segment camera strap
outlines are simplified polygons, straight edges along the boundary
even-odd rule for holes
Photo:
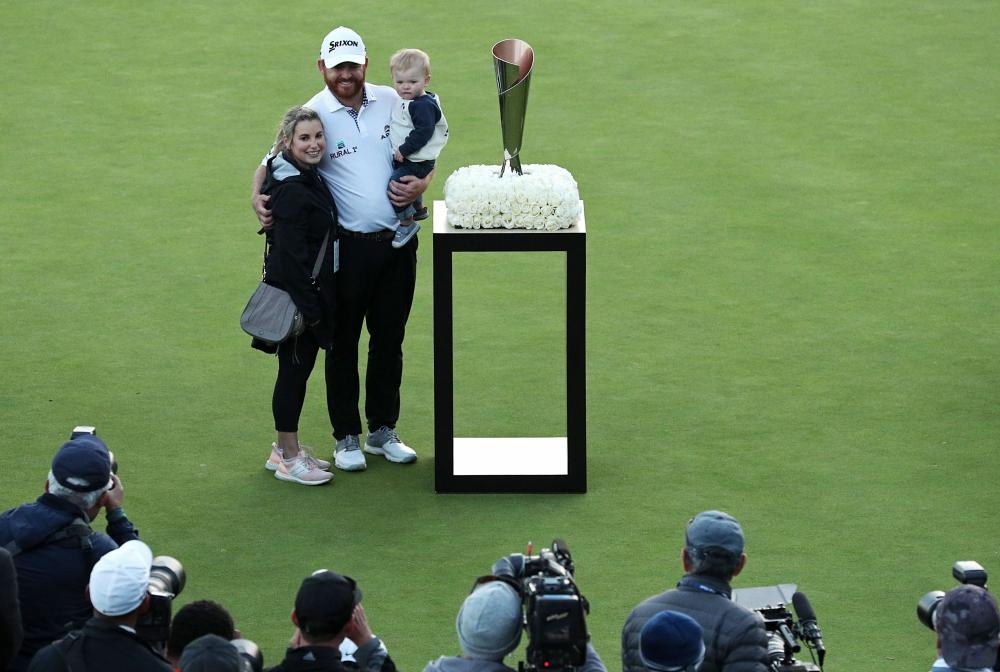
[[[84,635],[82,631],[73,631],[54,644],[54,648],[59,654],[62,659],[65,666],[66,672],[88,672],[82,651]]]
[[[684,577],[678,582],[677,587],[686,587],[695,589],[704,592],[718,595],[731,600],[732,598],[731,591],[716,588],[716,587],[703,583],[691,577]]]

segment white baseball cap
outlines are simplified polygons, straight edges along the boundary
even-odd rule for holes
[[[141,605],[147,592],[152,562],[152,554],[150,548],[144,543],[138,540],[131,540],[101,557],[91,571],[89,587],[90,600],[96,611],[108,616],[121,616],[132,612]]]
[[[327,67],[334,67],[342,63],[347,62],[364,65],[366,61],[366,48],[362,39],[356,32],[349,28],[340,26],[328,33],[321,44],[320,57]]]

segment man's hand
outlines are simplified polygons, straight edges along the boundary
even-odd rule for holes
[[[254,211],[263,229],[269,229],[273,223],[273,218],[270,210],[267,205],[270,199],[270,196],[258,193],[253,196],[252,205]]]
[[[122,507],[124,496],[123,487],[120,480],[116,474],[112,474],[112,479],[113,483],[112,487],[103,494],[98,504],[104,508],[107,513]]]
[[[302,647],[308,645],[303,638],[300,630],[297,626],[291,637],[288,644],[288,648],[294,649]]]
[[[252,207],[263,229],[268,229],[272,226],[273,222],[272,214],[268,208],[269,196],[261,194],[261,189],[266,177],[267,169],[264,165],[259,165],[255,170],[252,182]]]
[[[412,175],[404,176],[398,181],[393,181],[389,183],[388,195],[391,202],[397,206],[404,206],[414,201],[427,190],[434,175],[434,170],[424,178],[418,178]]]
[[[345,627],[345,635],[354,642],[359,647],[374,638],[374,634],[369,626],[364,610],[361,604],[357,604],[355,608],[351,619]]]
[[[321,349],[328,351],[332,349],[333,345],[332,341],[333,337],[332,332],[325,322],[321,320],[313,324],[308,325],[312,333],[314,338]]]

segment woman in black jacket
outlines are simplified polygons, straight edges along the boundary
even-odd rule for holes
[[[263,190],[269,194],[274,223],[269,231],[264,281],[288,291],[303,318],[303,331],[276,346],[270,346],[255,340],[253,346],[277,354],[279,365],[272,400],[272,409],[277,437],[265,466],[281,480],[307,485],[320,485],[330,482],[329,462],[312,457],[309,449],[298,442],[298,422],[304,401],[308,379],[320,348],[327,350],[331,347],[334,308],[337,235],[336,207],[316,168],[327,148],[322,123],[314,111],[305,107],[294,107],[286,114],[280,126],[273,155],[268,161],[268,174]],[[320,256],[319,273],[313,273]]]

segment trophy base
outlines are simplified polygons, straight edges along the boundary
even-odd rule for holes
[[[521,229],[541,231],[554,231],[571,227],[580,217],[581,209],[578,186],[571,174],[566,169],[550,164],[526,164],[521,174],[511,171],[504,172],[502,167],[482,165],[466,166],[458,169],[449,176],[443,188],[450,224],[456,228],[475,229]]]

